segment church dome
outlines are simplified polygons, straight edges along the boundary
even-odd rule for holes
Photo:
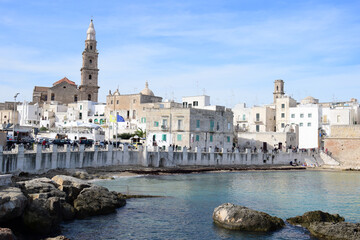
[[[154,94],[148,87],[148,82],[146,82],[145,87],[140,93],[144,95],[147,95],[154,96]]]
[[[301,99],[301,104],[316,104],[320,101],[319,100],[314,98],[314,97],[309,96],[307,97],[302,100]]]
[[[87,31],[87,40],[96,40],[96,36],[95,38],[96,33],[94,27],[93,21],[91,18],[91,21],[89,25],[89,27]]]

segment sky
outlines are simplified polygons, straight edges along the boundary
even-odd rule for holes
[[[349,100],[353,98],[360,99],[360,0],[305,0],[299,1],[271,0],[164,0],[72,1],[63,0],[55,1],[30,1],[0,0],[0,101],[12,101],[15,93],[19,92],[18,101],[31,101],[34,86],[51,86],[56,81],[66,77],[80,85],[80,71],[87,30],[91,18],[93,18],[98,43],[99,61],[99,101],[104,102],[109,90],[113,91],[118,88],[121,94],[139,93],[144,87],[145,81],[149,81],[149,87],[157,96],[178,101],[184,96],[210,95],[212,104],[231,106],[244,101],[248,106],[269,104],[273,101],[274,80],[283,79],[285,83],[285,93],[299,101],[308,96],[319,98],[321,102]]]

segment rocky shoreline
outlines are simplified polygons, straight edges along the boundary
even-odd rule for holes
[[[60,225],[61,221],[77,219],[82,219],[93,216],[112,213],[118,208],[126,205],[126,197],[122,194],[115,192],[110,192],[108,189],[71,176],[61,175],[56,175],[50,179],[46,177],[36,178],[29,180],[16,182],[9,186],[2,186],[0,189],[0,210],[1,208],[0,221],[1,227],[10,228],[18,239],[40,239],[60,234]],[[13,237],[5,239],[16,239]]]
[[[257,232],[267,232],[279,230],[285,226],[284,221],[278,217],[272,216],[266,213],[247,208],[243,206],[235,205],[231,203],[225,203],[214,209],[212,219],[217,226],[231,230]],[[305,213],[301,216],[297,216],[286,220],[291,225],[304,227],[309,231],[311,235],[319,239],[330,240],[355,240],[360,239],[360,223],[355,223],[345,222],[345,219],[337,214],[331,214],[320,211],[311,211]]]

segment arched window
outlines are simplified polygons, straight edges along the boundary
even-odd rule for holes
[[[96,124],[98,124],[98,119],[95,119],[94,122]]]
[[[55,99],[55,94],[53,92],[51,95],[51,101],[54,101]]]
[[[92,60],[90,58],[89,63],[92,64]]]
[[[92,45],[90,45],[90,50],[92,50]]]
[[[89,78],[90,79],[92,79],[92,75],[90,73]]]
[[[77,102],[78,100],[78,96],[76,95],[74,95],[74,102]]]
[[[88,94],[88,100],[91,101],[91,94]]]
[[[278,92],[279,88],[277,85],[277,88],[276,86]]]
[[[92,123],[92,119],[89,119],[89,123]]]

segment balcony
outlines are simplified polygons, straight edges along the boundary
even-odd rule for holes
[[[169,129],[167,125],[161,125],[161,129],[165,131],[167,131]]]

